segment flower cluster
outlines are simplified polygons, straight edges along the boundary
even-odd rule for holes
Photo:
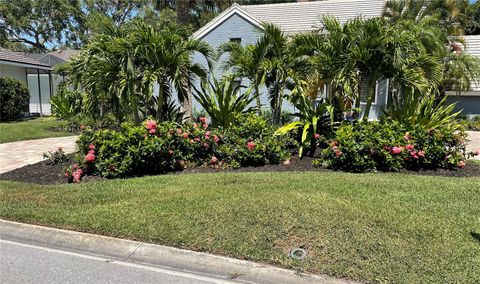
[[[95,153],[95,146],[92,144],[89,145],[89,150],[87,154],[86,156],[85,154],[85,162],[88,164],[93,164],[96,158]]]
[[[65,170],[64,176],[68,179],[68,183],[69,182],[79,183],[84,174],[84,170],[76,163],[74,163]]]
[[[157,132],[157,125],[155,121],[150,119],[146,121],[146,128],[148,131],[148,133],[153,135],[154,134]]]

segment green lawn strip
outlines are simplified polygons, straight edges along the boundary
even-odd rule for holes
[[[42,224],[140,240],[268,263],[299,270],[370,282],[433,283],[478,283],[480,279],[480,242],[471,237],[471,232],[480,232],[480,178],[465,179],[395,174],[359,174],[303,172],[299,173],[242,173],[169,175],[73,185],[43,186],[0,181],[1,204],[0,217],[7,219]],[[309,253],[305,261],[294,261],[286,257],[289,249],[304,246]]]
[[[67,132],[54,130],[54,128],[62,127],[62,122],[51,118],[38,118],[32,120],[13,122],[4,122],[0,123],[0,143],[4,143],[18,141],[35,139],[66,136],[71,135],[71,134]]]

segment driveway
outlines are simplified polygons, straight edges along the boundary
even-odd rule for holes
[[[480,131],[467,131],[468,135],[468,137],[467,139],[469,140],[467,144],[467,152],[473,151],[474,152],[478,150],[480,150]],[[472,159],[480,160],[480,154],[479,156],[476,156]]]
[[[0,173],[2,173],[31,164],[39,162],[43,160],[43,153],[56,150],[60,147],[62,147],[63,151],[67,153],[72,153],[77,150],[76,141],[79,136],[69,136],[65,137],[61,137],[41,139],[4,143],[0,144]]]

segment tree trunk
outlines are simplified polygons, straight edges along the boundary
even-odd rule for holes
[[[372,103],[374,98],[376,94],[375,93],[376,80],[371,78],[369,79],[370,83],[368,86],[368,93],[367,102],[365,108],[363,119],[365,121],[369,120],[368,119],[371,108]]]
[[[182,111],[184,112],[183,119],[184,122],[192,120],[193,116],[193,108],[192,103],[193,105],[192,98],[192,91],[190,87],[188,88],[187,97],[182,104]]]
[[[158,121],[162,121],[163,117],[162,118],[163,111],[164,93],[164,83],[160,81],[158,81],[159,87],[159,93],[157,99],[157,107],[156,118]]]
[[[190,22],[190,14],[189,16],[190,8],[190,1],[192,0],[177,0],[176,3],[177,23],[183,25],[188,25]]]
[[[259,92],[259,88],[258,85],[255,85],[255,97],[257,109],[257,114],[260,115],[261,115],[261,101]]]
[[[362,111],[360,108],[361,104],[361,100],[364,98],[368,98],[370,82],[371,82],[371,77],[366,74],[362,74],[361,79],[359,93],[359,95],[355,103],[355,108],[357,109],[355,112],[355,118],[358,119],[360,118],[360,115]]]
[[[281,112],[283,93],[283,88],[281,88],[278,92],[277,96],[276,101],[275,107],[273,111],[273,124],[278,125],[282,124],[281,123]]]

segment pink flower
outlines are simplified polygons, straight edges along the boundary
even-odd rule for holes
[[[460,168],[464,168],[466,164],[463,160],[462,160],[458,162],[458,167]]]
[[[74,169],[78,168],[78,164],[77,163],[73,163],[75,164],[72,164],[72,168]]]
[[[64,177],[68,178],[69,177],[69,173],[67,172],[65,172],[64,175]]]
[[[207,127],[208,129],[208,124],[207,123],[203,123],[202,126],[202,127],[206,129]]]
[[[194,123],[193,126],[194,128],[198,128],[198,124],[196,123]]]
[[[218,160],[218,158],[214,156],[212,156],[211,160],[211,164],[214,164],[212,165],[217,164]]]
[[[185,133],[187,132],[183,133],[183,138],[186,139],[189,137],[189,133]]]
[[[207,118],[205,117],[200,117],[199,120],[203,123],[201,124],[206,124],[207,122]]]
[[[313,137],[315,138],[313,139],[319,139],[320,138],[320,134],[316,133],[315,133]]]
[[[86,126],[84,125],[80,125],[80,130],[82,130],[86,129]]]
[[[411,140],[411,137],[408,131],[406,134],[405,132],[405,135],[403,137],[404,140],[407,141]]]
[[[200,137],[196,136],[198,137],[196,137],[193,139],[197,142],[200,142],[201,138],[200,140]]]
[[[204,137],[206,138],[204,139],[208,139],[206,140],[210,139],[211,135],[211,133],[212,132],[208,131],[206,132]]]
[[[96,157],[95,156],[94,154],[90,153],[88,153],[85,157],[86,164],[87,163],[92,163],[94,162]]]
[[[95,151],[93,150],[89,150],[88,154],[95,154]]]
[[[256,145],[255,144],[253,141],[248,141],[246,145],[248,150],[251,151],[255,148]]]
[[[480,150],[476,150],[474,153],[475,156],[479,156],[480,154]]]
[[[383,146],[384,150],[389,151],[391,150],[391,147],[387,145],[385,145]]]
[[[170,156],[174,154],[174,152],[171,148],[170,150],[169,148],[168,153]]]
[[[413,151],[414,149],[414,145],[410,144],[406,145],[405,148],[409,151]]]
[[[291,163],[291,161],[289,160],[285,160],[283,163],[283,165],[290,165]]]
[[[204,148],[207,149],[209,148],[209,144],[206,142],[204,142],[203,145]]]
[[[150,135],[151,134],[155,134],[156,132],[156,128],[152,128],[150,129],[149,130]]]
[[[89,147],[90,150],[94,150],[95,149],[95,145],[94,144],[90,144]]]
[[[190,139],[190,144],[193,144],[194,142],[194,140],[192,139]]]
[[[400,154],[402,151],[403,150],[399,147],[395,146],[391,148],[390,153],[394,155]]]
[[[73,182],[78,183],[80,183],[81,177],[80,175],[76,174],[72,174]]]
[[[420,157],[425,157],[425,151],[423,150],[419,150],[421,151],[418,151],[417,155]]]
[[[183,132],[182,129],[178,128],[180,129],[177,129],[177,135],[182,135]]]
[[[410,156],[415,159],[418,159],[418,156],[416,151],[412,151],[411,153],[410,151]]]
[[[341,151],[337,150],[335,152],[335,156],[338,157],[342,156],[343,154]]]
[[[214,135],[213,138],[214,142],[217,143],[221,140],[220,139],[217,135]]]
[[[153,120],[147,120],[146,124],[146,128],[150,130],[153,129],[155,129],[157,126],[156,122]]]

